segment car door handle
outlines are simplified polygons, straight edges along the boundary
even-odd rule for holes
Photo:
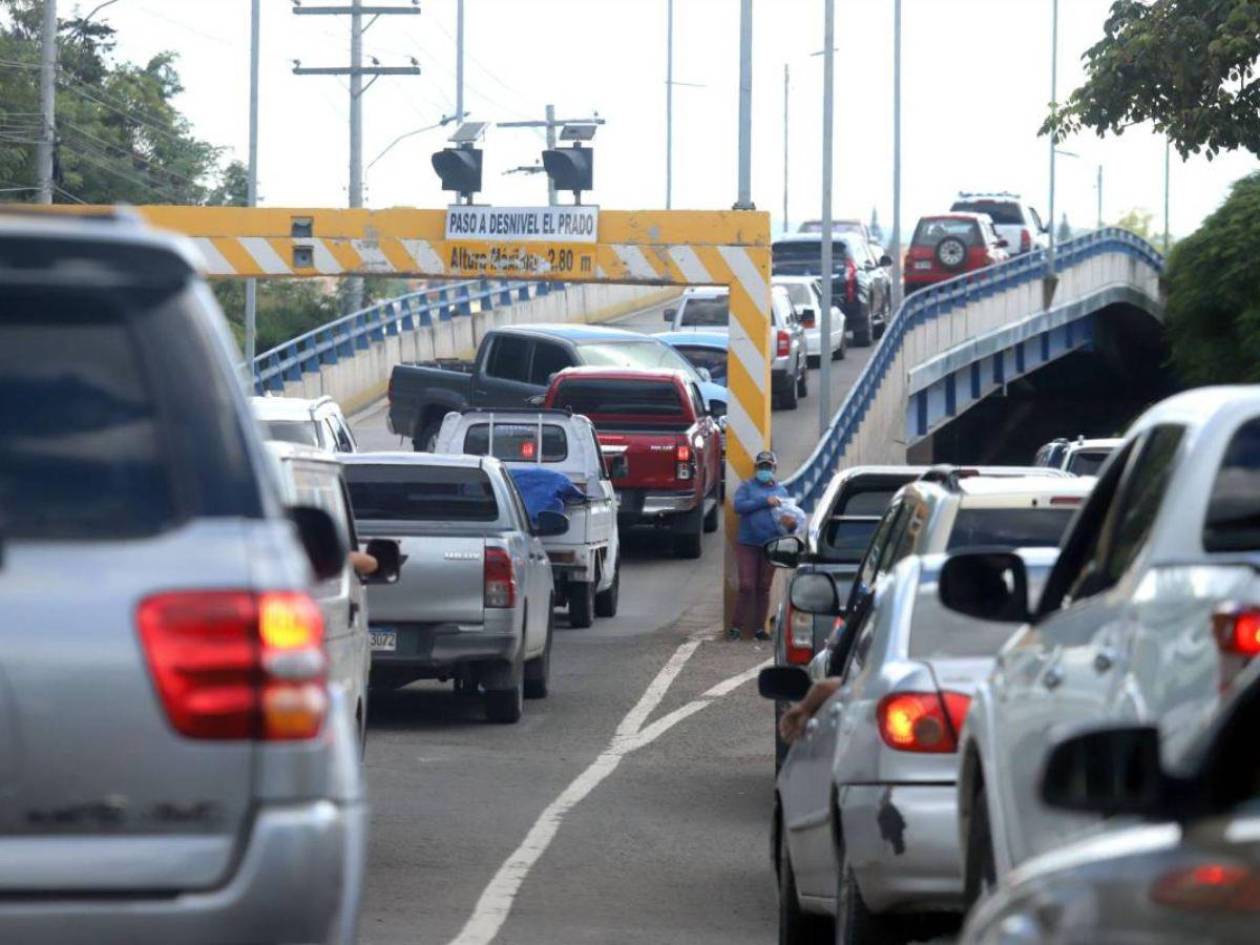
[[[1062,670],[1057,666],[1050,666],[1045,672],[1042,678],[1043,685],[1046,689],[1053,690],[1059,687],[1064,680]]]
[[[1094,668],[1098,674],[1103,674],[1110,670],[1115,662],[1114,652],[1108,648],[1102,648],[1096,653],[1093,663]]]

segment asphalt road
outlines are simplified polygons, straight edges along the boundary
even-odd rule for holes
[[[776,938],[776,894],[769,859],[768,829],[773,787],[771,711],[755,694],[754,670],[771,655],[767,644],[719,642],[721,533],[706,536],[703,558],[686,562],[661,555],[650,538],[625,543],[619,615],[585,630],[568,629],[560,614],[552,659],[551,695],[528,704],[519,725],[495,726],[483,722],[478,699],[456,696],[449,685],[422,683],[371,698],[366,766],[373,811],[369,864],[360,939],[366,945],[486,945],[639,945],[765,945]],[[795,411],[775,411],[773,441],[787,471],[806,459],[817,439],[817,371],[811,371],[811,396]],[[362,450],[402,448],[385,430],[383,408],[377,405],[352,419]],[[851,349],[848,360],[836,363],[835,404],[851,384],[870,349]],[[658,308],[623,319],[623,326],[652,332],[665,328]]]

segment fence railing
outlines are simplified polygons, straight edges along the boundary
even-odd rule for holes
[[[480,279],[435,285],[419,291],[383,301],[325,324],[258,355],[253,362],[254,393],[282,390],[286,381],[299,381],[304,373],[318,372],[321,365],[334,364],[391,336],[497,308],[564,290],[565,283],[540,281],[534,282]]]
[[[899,355],[908,334],[914,329],[997,294],[1046,278],[1046,250],[1036,250],[1005,262],[934,285],[906,298],[895,314],[873,354],[839,408],[828,429],[807,461],[784,484],[805,510],[812,511],[864,422]],[[1055,273],[1062,273],[1102,253],[1119,252],[1132,257],[1161,273],[1164,259],[1149,243],[1127,230],[1109,227],[1056,246]]]

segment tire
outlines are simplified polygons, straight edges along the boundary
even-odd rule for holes
[[[702,540],[703,532],[703,514],[701,510],[688,514],[688,531],[676,534],[674,538],[674,550],[677,557],[685,559],[697,559],[701,557],[703,548]]]
[[[873,338],[871,318],[868,312],[862,324],[855,326],[854,331],[853,343],[855,347],[869,347],[872,343]]]
[[[841,839],[837,853],[837,885],[834,945],[901,945],[907,941],[904,932],[895,918],[885,917],[871,912],[864,902],[852,870],[848,866]]]
[[[815,369],[820,367],[821,363],[821,356],[808,355],[807,358],[807,364],[808,368]],[[834,358],[834,352],[833,354],[833,360]]]
[[[614,565],[614,573],[613,582],[607,590],[597,592],[595,600],[595,615],[602,618],[611,618],[616,616],[618,608],[620,575],[620,564],[619,559]]]
[[[945,269],[952,272],[960,271],[966,263],[968,253],[966,245],[959,237],[947,236],[938,242],[934,251],[934,255],[938,263]]]
[[[988,807],[983,784],[980,784],[974,793],[968,830],[964,864],[964,905],[969,910],[984,895],[996,885],[996,869]]]
[[[808,367],[803,365],[798,375],[796,388],[798,397],[803,400],[808,397]]]
[[[780,399],[780,403],[783,409],[792,410],[797,409],[799,396],[797,383],[794,379],[787,386],[784,393]]]
[[[721,506],[721,499],[719,495],[715,494],[713,507],[706,513],[703,519],[703,532],[707,534],[715,533],[719,529]],[[720,490],[715,490],[715,493],[720,492]]]
[[[541,655],[525,662],[523,677],[523,698],[528,699],[542,699],[548,695],[549,689],[550,662],[553,637],[554,615],[554,604],[548,608],[549,616],[544,651]]]
[[[778,945],[821,945],[828,930],[825,917],[806,913],[801,909],[784,829],[780,825],[778,829],[779,838],[778,843]]]
[[[570,582],[568,589],[568,611],[569,623],[571,627],[580,629],[590,627],[594,621],[596,602],[596,582]]]
[[[521,679],[514,688],[503,690],[487,690],[484,695],[485,714],[488,721],[500,724],[514,724],[519,721],[523,713],[524,683]]]
[[[441,426],[442,420],[430,421],[430,422],[422,427],[420,433],[412,439],[413,451],[418,452],[432,452]]]

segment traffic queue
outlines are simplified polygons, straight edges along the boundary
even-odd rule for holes
[[[1244,735],[1260,707],[1260,609],[1260,526],[1260,390],[1222,387],[1181,393],[1145,411],[1121,438],[1102,441],[1059,439],[1040,449],[1031,468],[853,467],[836,474],[805,537],[775,539],[764,550],[772,564],[794,570],[780,617],[776,666],[762,670],[759,691],[777,705],[777,775],[772,824],[772,861],[779,883],[780,942],[906,942],[962,930],[963,942],[1251,942],[1260,894],[1260,762]]]

